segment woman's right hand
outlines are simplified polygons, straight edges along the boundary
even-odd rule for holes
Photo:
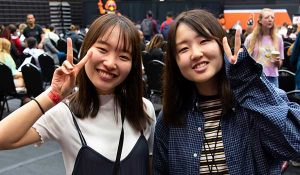
[[[75,86],[76,79],[77,75],[81,68],[85,65],[88,60],[92,55],[92,51],[88,51],[88,53],[82,59],[78,64],[74,65],[73,62],[73,53],[72,40],[69,38],[67,38],[67,58],[60,67],[56,69],[53,75],[52,81],[51,84],[51,90],[59,94],[60,95],[60,99],[64,99],[73,89]]]

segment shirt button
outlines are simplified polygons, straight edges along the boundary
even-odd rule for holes
[[[196,157],[197,157],[197,153],[194,153],[193,156]]]
[[[200,132],[201,131],[201,127],[198,127],[198,131]]]

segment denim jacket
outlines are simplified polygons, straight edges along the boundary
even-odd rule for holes
[[[253,175],[280,174],[280,165],[282,161],[300,157],[300,106],[295,103],[289,102],[285,93],[268,82],[262,72],[262,67],[251,58],[244,47],[244,51],[240,53],[236,64],[232,65],[224,57],[224,62],[226,70],[226,75],[229,81],[236,102],[234,107],[221,118],[222,137],[227,165],[231,175],[242,175],[240,174]],[[199,174],[200,160],[201,152],[204,139],[204,116],[200,109],[197,108],[197,97],[194,96],[189,103],[191,103],[190,107],[187,112],[186,123],[185,127],[180,127],[164,123],[160,114],[156,124],[153,155],[153,171],[155,175],[163,174],[182,175],[194,175]]]

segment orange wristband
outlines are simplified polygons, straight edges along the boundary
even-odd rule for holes
[[[48,97],[56,104],[58,104],[61,100],[60,95],[56,92],[51,90],[48,94]]]

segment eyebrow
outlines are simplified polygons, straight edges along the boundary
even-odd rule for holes
[[[176,46],[187,43],[187,40],[183,40],[177,43],[176,42]]]
[[[188,41],[189,40],[185,39],[177,43],[175,44],[178,45],[179,45],[187,43]],[[197,39],[203,37],[201,38],[206,38],[206,39],[208,38],[201,35],[197,34],[197,36],[193,38]]]
[[[96,43],[106,45],[111,47],[111,46],[108,42],[101,40],[97,40]]]

